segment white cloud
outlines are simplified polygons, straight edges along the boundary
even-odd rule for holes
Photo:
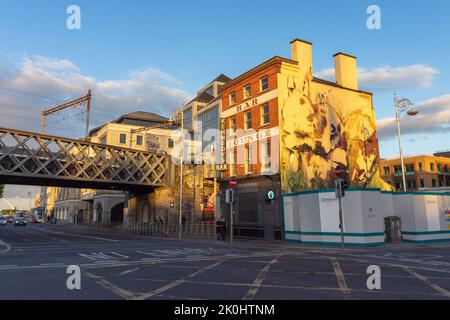
[[[450,132],[450,94],[449,94],[417,103],[415,107],[420,113],[414,117],[408,116],[401,119],[401,128],[402,134],[437,133],[446,133]],[[396,122],[394,117],[380,119],[377,123],[378,135],[381,140],[389,140],[396,136],[397,132]]]
[[[74,63],[68,60],[51,58],[40,56],[23,59],[17,66],[0,68],[0,127],[10,127],[34,131],[39,130],[41,109],[46,106],[50,107],[69,99],[85,95],[88,89],[92,89],[93,93],[92,112],[92,127],[114,119],[123,114],[139,110],[153,112],[168,116],[170,111],[184,103],[190,98],[189,94],[179,88],[181,82],[172,76],[156,68],[146,68],[132,71],[123,79],[108,79],[102,80],[82,73],[79,67]],[[74,116],[83,110],[80,109],[49,118],[49,132],[64,135],[82,136],[83,132],[83,121],[74,121],[84,115]],[[62,119],[70,117],[69,121]]]
[[[438,74],[438,70],[426,65],[417,64],[403,67],[395,67],[385,66],[372,69],[358,68],[358,75],[359,85],[362,89],[374,92],[378,92],[388,90],[393,90],[405,88],[425,87],[430,85],[436,74]],[[331,81],[335,81],[335,69],[324,69],[315,75],[319,78]]]

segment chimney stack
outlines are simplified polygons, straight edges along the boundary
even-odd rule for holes
[[[343,87],[355,90],[358,90],[357,67],[356,57],[341,52],[334,54],[334,60],[336,80],[337,84]]]
[[[299,64],[301,76],[304,77],[310,71],[312,76],[313,72],[312,57],[312,43],[307,41],[303,40],[297,38],[290,42],[291,46],[292,54],[292,60],[298,62]]]

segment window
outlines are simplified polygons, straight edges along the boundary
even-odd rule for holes
[[[439,173],[442,173],[443,172],[443,168],[442,164],[437,164],[437,168]]]
[[[445,173],[449,173],[449,169],[448,165],[444,165],[444,171]]]
[[[245,124],[244,129],[247,130],[252,128],[252,118],[251,111],[249,111],[245,113]]]
[[[174,147],[174,140],[170,138],[169,138],[167,142],[168,143],[168,147],[169,149]]]
[[[434,163],[430,163],[430,169],[433,173],[435,170],[435,164]]]
[[[407,183],[407,188],[410,189],[416,189],[416,181],[414,180],[409,180]]]
[[[244,99],[247,99],[251,97],[251,85],[249,84],[245,86],[244,89]]]
[[[271,151],[270,147],[270,143],[271,142],[267,141],[261,144],[261,167],[262,171],[267,170],[269,170],[271,166],[270,151]]]
[[[400,165],[396,165],[395,167],[394,165],[394,173],[397,174],[401,174],[402,172],[402,167]]]
[[[405,171],[408,173],[414,173],[414,164],[407,164],[405,167]]]
[[[386,176],[390,175],[390,167],[384,167],[384,175]]]
[[[435,188],[436,186],[436,179],[432,179],[432,187]]]
[[[229,101],[230,99],[229,103],[230,101],[229,105],[232,106],[236,104],[236,92],[232,92],[229,96]]]
[[[136,144],[142,146],[143,144],[143,136],[141,135],[137,135],[136,140]]]
[[[119,143],[122,144],[126,144],[127,138],[126,134],[120,134],[119,139]]]
[[[229,165],[230,169],[230,176],[236,176],[236,161],[237,155],[235,150],[231,151],[229,155],[230,155]]]
[[[421,172],[423,169],[422,163],[420,161],[418,164],[418,170]]]
[[[266,77],[261,78],[260,83],[261,92],[265,91],[269,89],[268,76],[264,76]]]
[[[230,123],[229,125],[232,132],[234,134],[236,130],[236,117],[234,116],[230,118]]]
[[[424,179],[420,179],[420,188],[425,188],[425,184]]]
[[[396,190],[400,190],[402,188],[402,184],[398,182],[396,182],[395,185]]]
[[[252,151],[250,146],[246,146],[245,151],[245,161],[244,168],[245,174],[248,174],[252,172]]]
[[[100,139],[100,143],[102,144],[106,144],[107,142],[107,135],[106,134]]]
[[[263,105],[262,104],[261,111],[261,125],[265,125],[269,123],[269,104],[267,103]]]

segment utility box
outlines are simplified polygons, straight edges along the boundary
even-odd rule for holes
[[[400,217],[395,216],[385,217],[385,226],[386,238],[386,242],[391,243],[398,243],[402,241],[401,230],[401,221]]]

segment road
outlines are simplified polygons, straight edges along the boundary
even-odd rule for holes
[[[420,245],[403,244],[374,248],[351,248],[304,246],[274,242],[238,240],[231,245],[226,242],[159,239],[107,234],[90,231],[82,227],[77,228],[49,225],[30,225],[23,227],[8,226],[0,228],[0,299],[120,299],[135,300],[158,299],[187,299],[191,300],[214,299],[237,300],[332,299],[450,299],[450,244]],[[81,269],[81,290],[68,290],[66,283],[69,276],[66,272],[69,265],[78,265]],[[369,276],[367,269],[372,264],[381,268],[381,290],[368,290],[366,282]]]

